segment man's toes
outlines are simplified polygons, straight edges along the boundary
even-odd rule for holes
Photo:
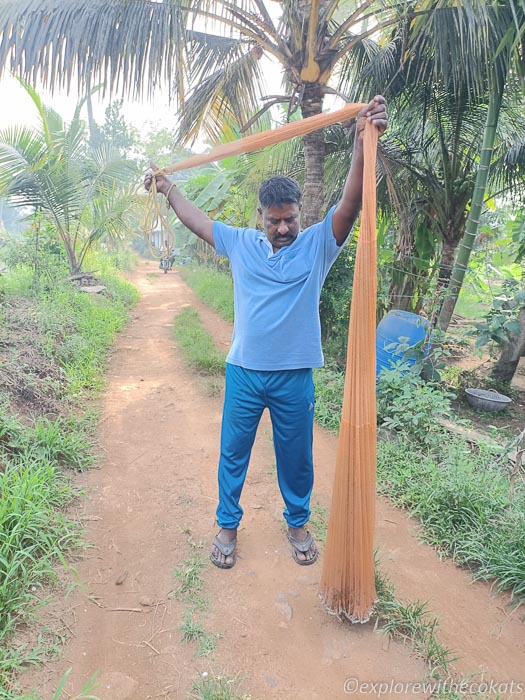
[[[224,556],[216,546],[213,546],[211,552],[212,557],[217,561],[221,562],[219,563],[224,563]]]

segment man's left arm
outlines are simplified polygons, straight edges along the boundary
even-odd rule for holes
[[[332,221],[332,230],[338,246],[341,246],[345,242],[360,211],[362,203],[363,168],[364,163],[363,146],[363,137],[366,121],[373,123],[378,129],[381,136],[387,128],[387,115],[386,102],[384,96],[378,95],[359,112],[357,122],[354,146],[350,169],[344,187],[342,196],[334,211]]]

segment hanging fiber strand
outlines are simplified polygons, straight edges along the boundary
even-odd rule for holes
[[[153,257],[158,259],[168,257],[175,243],[175,237],[174,232],[169,220],[169,205],[166,197],[162,195],[158,195],[156,188],[156,181],[153,177],[149,195],[148,195],[143,222],[141,227],[149,249]]]
[[[163,174],[168,175],[176,172],[211,163],[232,156],[255,151],[282,142],[291,138],[313,132],[335,123],[356,117],[360,109],[366,105],[362,104],[347,104],[341,109],[331,113],[324,113],[286,124],[277,128],[248,136],[235,141],[219,145],[205,153],[196,155],[157,171],[153,175]],[[149,195],[144,223],[141,228],[152,255],[157,258],[165,257],[167,253],[165,249],[171,250],[174,244],[174,233],[170,224],[168,213],[164,210],[166,197],[157,197],[155,185],[155,177],[153,177]],[[162,240],[160,246],[155,244],[154,238],[158,229]]]
[[[276,144],[297,136],[301,136],[318,130],[341,121],[356,117],[360,109],[367,105],[363,104],[348,104],[343,108],[332,113],[325,113],[292,122],[274,129],[251,135],[229,143],[219,145],[205,153],[196,155],[172,165],[158,170],[154,175],[161,174],[168,175],[172,173],[224,159],[228,157],[258,150],[268,146]]]
[[[375,362],[376,304],[376,182],[375,169],[378,133],[376,128],[367,121],[364,134],[363,205],[354,276],[343,406],[331,507],[320,589],[320,594],[330,612],[355,622],[366,622],[369,618],[376,598],[374,578],[373,543],[375,507],[376,434]],[[207,153],[194,156],[156,172],[167,174],[216,161],[227,157],[260,149],[356,116],[364,104],[349,104],[334,113],[317,115],[213,148]]]
[[[350,316],[346,375],[333,490],[320,590],[320,594],[330,612],[353,622],[368,622],[376,599],[373,548],[373,538],[375,514],[376,436],[376,368],[375,349],[376,337],[376,174],[375,169],[378,133],[376,128],[367,122],[364,135],[363,208],[356,257]]]
[[[205,153],[196,155],[157,171],[153,175],[163,174],[168,175],[176,172],[211,163],[232,156],[255,151],[282,142],[291,138],[313,132],[335,123],[356,117],[359,111],[366,104],[348,104],[341,109],[332,113],[324,113],[286,124],[275,129],[251,135],[229,143],[219,145]],[[164,245],[160,247],[155,245],[153,239],[156,229],[160,228],[162,235],[162,240],[167,239],[171,249],[174,240],[174,236],[167,214],[162,210],[163,202],[156,196],[155,181],[153,176],[145,219],[142,228],[147,243],[154,257],[164,257]]]

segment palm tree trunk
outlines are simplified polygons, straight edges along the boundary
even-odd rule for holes
[[[394,256],[395,265],[392,271],[392,279],[389,292],[389,297],[388,308],[383,309],[385,313],[390,309],[394,309],[408,311],[412,310],[413,296],[415,285],[415,275],[417,272],[413,264],[413,258],[415,251],[415,235],[413,227],[409,225],[399,218],[397,228],[398,231],[396,241]],[[378,321],[384,315],[379,303],[378,308]]]
[[[69,265],[70,275],[77,274],[80,270],[80,265],[77,259],[75,248],[68,233],[58,230],[57,233],[64,246]]]
[[[442,249],[438,280],[438,284],[443,287],[447,286],[451,278],[454,264],[456,251],[458,243],[444,237],[442,245]]]
[[[451,275],[446,297],[441,309],[438,319],[438,325],[444,332],[448,328],[463,282],[469,259],[477,234],[480,216],[485,196],[494,143],[497,129],[505,81],[501,78],[495,77],[490,95],[479,167],[477,173],[473,196],[464,235],[459,245],[459,251]]]
[[[393,281],[390,288],[389,297],[389,308],[391,309],[407,311],[414,311],[413,304],[413,298],[415,286],[415,279],[416,269],[412,266],[411,268],[407,268],[406,273],[401,281],[397,283]]]
[[[302,227],[305,228],[321,220],[323,216],[324,198],[324,166],[326,149],[323,130],[303,136],[303,143],[305,163],[305,174],[303,192]],[[303,118],[322,113],[322,97],[320,85],[311,85],[306,88],[301,108]]]
[[[90,137],[90,144],[93,149],[98,145],[100,141],[100,137],[97,125],[94,119],[92,101],[91,97],[91,93],[89,85],[87,89],[86,101],[88,120],[88,125]]]
[[[491,373],[491,377],[497,381],[509,383],[512,381],[521,357],[525,355],[525,308],[520,310],[519,319],[521,328],[519,333],[512,336],[508,343],[504,345],[501,354]]]

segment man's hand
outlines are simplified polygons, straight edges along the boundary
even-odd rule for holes
[[[153,162],[150,162],[150,168],[146,173],[144,179],[145,190],[149,191],[151,187],[154,176],[155,178],[157,191],[167,197],[169,203],[175,213],[184,225],[199,237],[215,248],[213,236],[213,223],[209,216],[199,209],[186,199],[177,187],[170,180],[165,174],[161,173],[154,175],[159,169]]]
[[[169,189],[172,184],[168,177],[161,173],[155,176],[156,186],[157,192],[166,195]],[[146,172],[144,180],[144,187],[148,192],[150,190],[153,178],[153,173],[158,171],[160,169],[154,163],[150,161],[150,168]]]
[[[385,98],[381,95],[377,95],[363,108],[358,113],[356,136],[362,136],[366,121],[370,122],[377,127],[380,136],[384,133],[387,127],[387,110]]]

